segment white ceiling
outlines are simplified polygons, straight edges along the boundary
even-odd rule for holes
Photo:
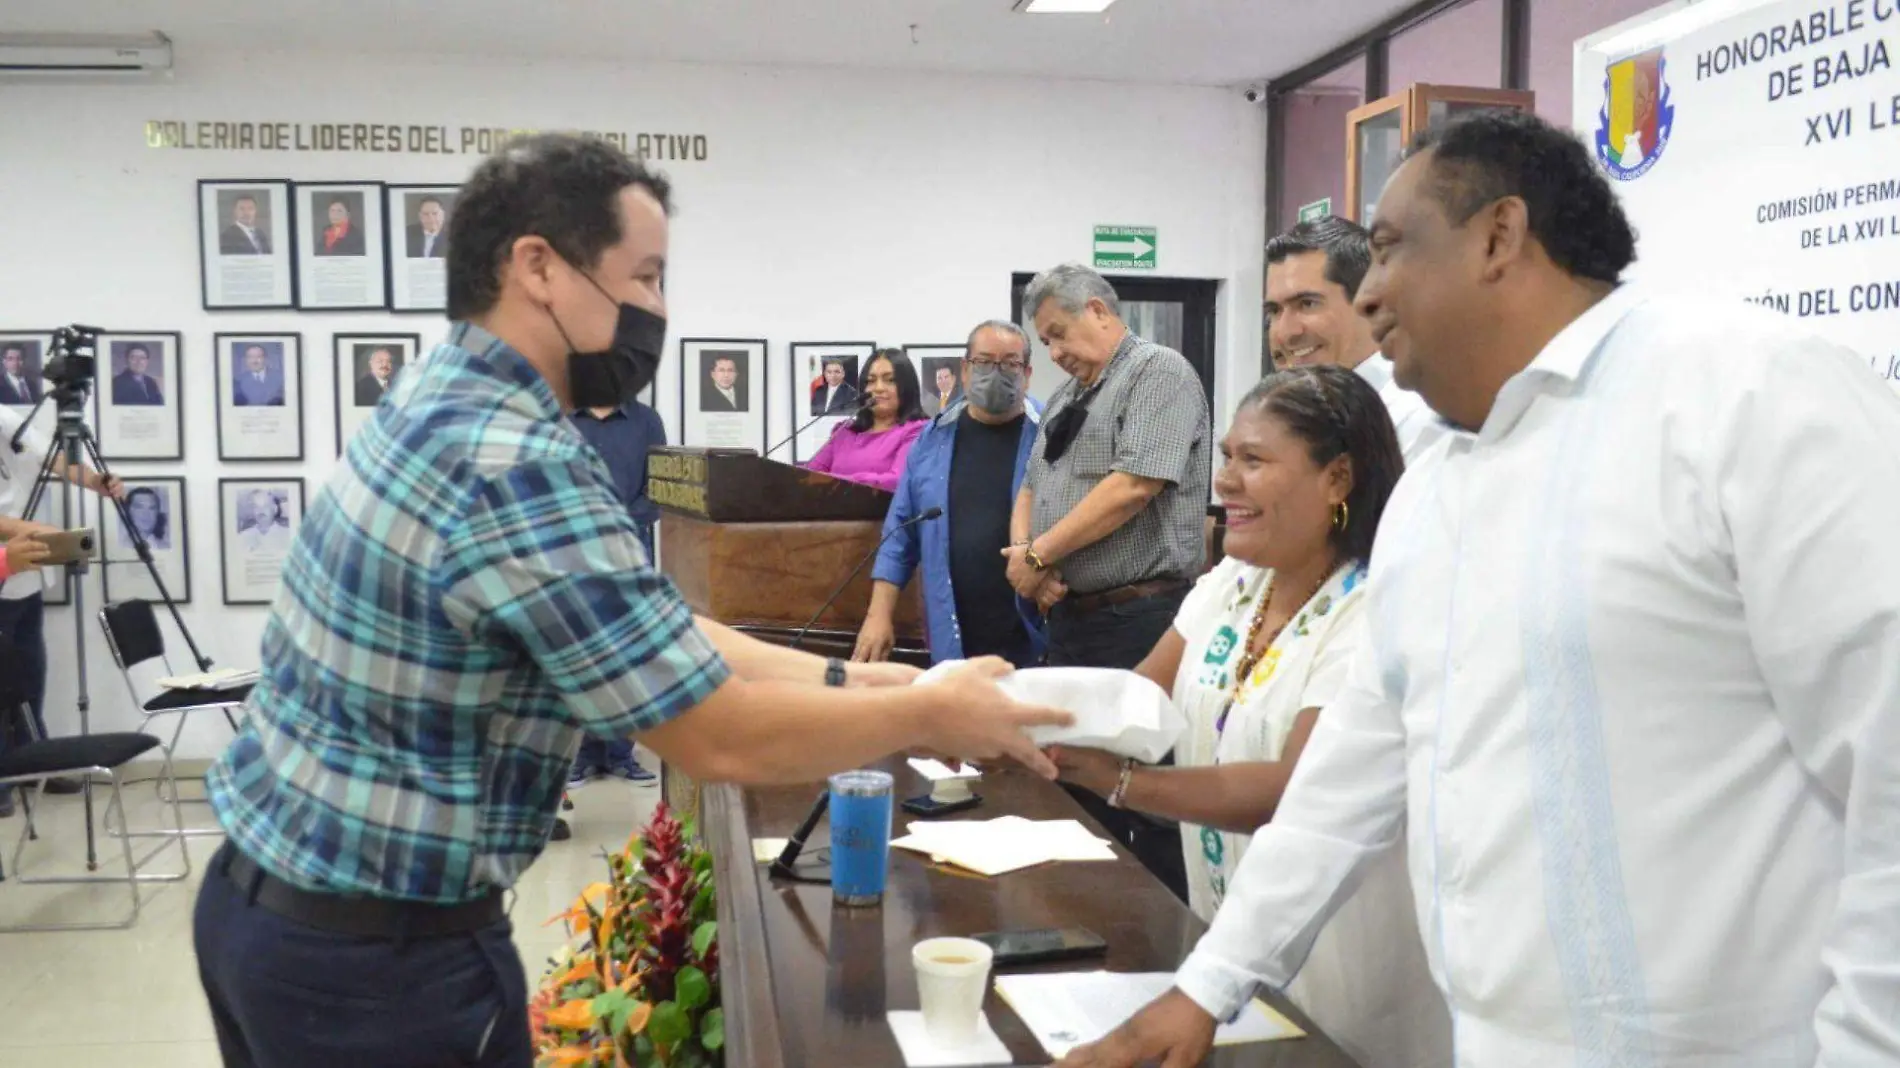
[[[1118,0],[1105,15],[1031,16],[1013,13],[1013,0],[5,0],[0,3],[0,31],[132,33],[158,29],[171,36],[184,55],[207,47],[391,54],[415,53],[759,65],[810,65],[1239,86],[1290,71],[1407,6],[1406,0]]]

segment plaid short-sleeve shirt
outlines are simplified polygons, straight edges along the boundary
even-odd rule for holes
[[[1112,471],[1165,482],[1165,488],[1122,527],[1057,564],[1072,594],[1090,594],[1163,577],[1189,579],[1199,574],[1205,550],[1204,520],[1210,495],[1209,415],[1203,388],[1191,365],[1181,354],[1128,333],[1095,383],[1085,389],[1073,377],[1060,386],[1044,408],[1043,431],[1032,451],[1025,484],[1032,494],[1032,537],[1040,537],[1066,516]],[[1047,430],[1062,412],[1081,403],[1089,413],[1064,455],[1052,463],[1046,456]]]
[[[584,731],[619,738],[660,725],[703,701],[729,674],[672,585],[652,569],[608,470],[564,415],[547,384],[517,352],[475,326],[456,323],[444,344],[406,372],[352,442],[335,477],[307,511],[263,636],[261,672],[241,734],[207,776],[210,797],[232,843],[273,875],[313,890],[445,903],[464,901],[511,884],[541,851],[551,832],[571,761]]]

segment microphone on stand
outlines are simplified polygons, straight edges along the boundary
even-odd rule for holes
[[[769,458],[771,454],[777,451],[793,441],[801,434],[821,420],[828,418],[841,418],[830,413],[819,413],[800,426],[794,433],[770,448],[760,458]],[[862,397],[858,406],[859,410],[870,406],[871,401],[868,395]]]
[[[829,874],[797,872],[794,865],[805,847],[807,839],[828,808],[830,793],[826,791],[820,794],[813,806],[778,857],[769,868],[773,875],[799,882],[830,883]],[[882,548],[883,544],[900,531],[922,523],[940,518],[943,513],[941,507],[933,507],[891,528],[868,553],[864,555],[791,641],[787,648],[798,649],[815,623]]]
[[[940,518],[943,513],[941,507],[933,507],[893,527],[881,537],[876,545],[866,554],[859,561],[795,636],[787,648],[798,649],[816,622],[832,605],[850,583],[878,553],[886,541],[901,531],[924,522]]]

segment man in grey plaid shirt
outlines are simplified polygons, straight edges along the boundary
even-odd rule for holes
[[[1106,279],[1086,267],[1066,263],[1035,278],[1025,292],[1024,310],[1057,364],[1072,377],[1051,397],[1012,520],[1012,545],[1006,551],[1009,580],[1021,595],[1039,600],[1049,612],[1049,665],[1135,668],[1166,633],[1204,560],[1204,519],[1210,498],[1209,414],[1201,381],[1183,355],[1134,335],[1120,318],[1118,298]],[[1077,800],[1180,896],[1186,895],[1178,828],[1105,806],[1095,795],[1077,789]]]

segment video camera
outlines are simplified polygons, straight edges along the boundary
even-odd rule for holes
[[[99,328],[76,324],[55,329],[48,359],[43,366],[43,377],[58,388],[84,390],[96,379],[98,337],[103,331]]]

